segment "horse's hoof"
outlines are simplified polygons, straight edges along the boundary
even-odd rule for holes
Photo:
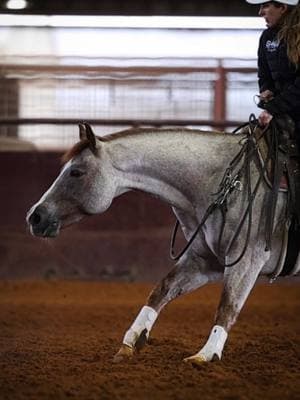
[[[121,347],[112,360],[116,363],[131,359],[133,357],[134,353],[134,349],[124,344],[123,343]]]
[[[188,363],[194,366],[198,366],[202,365],[208,361],[206,358],[203,354],[195,354],[195,355],[188,357],[183,360],[186,363]]]

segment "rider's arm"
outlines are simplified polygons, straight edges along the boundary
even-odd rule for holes
[[[275,91],[274,84],[269,66],[266,57],[264,49],[265,47],[265,33],[263,33],[261,37],[259,42],[258,53],[258,81],[260,93],[262,93],[266,91],[274,92]]]
[[[300,72],[298,68],[298,75],[293,83],[289,84],[281,93],[275,96],[270,100],[264,104],[264,108],[272,114],[286,114],[295,113],[295,110],[300,109]]]

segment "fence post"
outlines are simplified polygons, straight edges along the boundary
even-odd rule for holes
[[[217,78],[215,82],[214,93],[214,120],[216,124],[216,128],[220,130],[226,129],[224,123],[226,119],[226,73],[225,69],[222,65],[222,61],[220,59],[217,69],[216,67]]]
[[[0,107],[0,116],[15,118],[18,118],[19,114],[19,84],[18,79],[7,78],[4,76],[0,76],[0,90],[1,94]],[[0,136],[17,137],[18,135],[18,126],[17,125],[13,126],[0,126]]]

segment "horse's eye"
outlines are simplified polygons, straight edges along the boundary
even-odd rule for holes
[[[84,173],[84,172],[78,169],[71,169],[70,174],[71,177],[81,177]]]

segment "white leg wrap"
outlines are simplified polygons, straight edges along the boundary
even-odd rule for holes
[[[142,332],[146,329],[146,337],[148,337],[153,325],[156,320],[158,315],[156,311],[152,308],[148,306],[144,306],[129,329],[124,336],[123,343],[130,347],[134,347],[137,340]]]
[[[215,325],[212,329],[209,337],[205,345],[197,354],[203,356],[206,361],[210,361],[213,359],[214,355],[217,355],[219,359],[221,359],[224,346],[228,336],[228,334],[223,327],[219,326],[220,325]]]

